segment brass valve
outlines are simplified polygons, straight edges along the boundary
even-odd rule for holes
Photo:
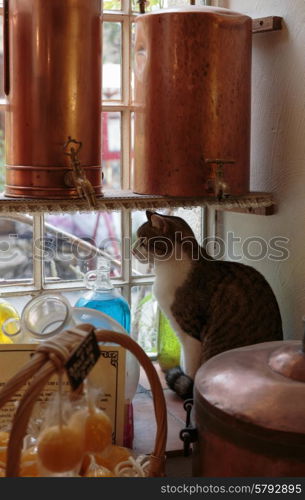
[[[236,160],[214,159],[206,159],[204,163],[211,165],[210,175],[207,181],[207,189],[209,193],[214,193],[215,197],[220,200],[230,195],[230,187],[225,181],[224,166],[227,164],[234,164]]]

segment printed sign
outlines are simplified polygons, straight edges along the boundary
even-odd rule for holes
[[[98,393],[97,405],[100,409],[104,410],[112,421],[114,442],[122,446],[123,440],[124,414],[125,396],[125,350],[119,346],[109,346],[103,345],[97,362],[90,372],[88,378],[93,386],[97,389]],[[4,386],[7,381],[28,361],[35,351],[35,346],[32,344],[0,344],[0,389]],[[11,423],[17,405],[28,386],[28,381],[0,410],[0,430],[7,430]],[[34,409],[32,416],[36,417],[41,415],[48,402],[52,396],[58,389],[58,378],[56,374],[48,382],[40,394]],[[71,389],[69,381],[65,374],[62,383],[63,391],[69,392]]]

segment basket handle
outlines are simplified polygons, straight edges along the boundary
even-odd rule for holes
[[[14,417],[8,447],[6,477],[17,477],[19,472],[21,448],[33,407],[41,391],[51,376],[57,371],[64,366],[72,351],[87,332],[94,331],[98,342],[113,342],[129,350],[137,359],[144,369],[151,387],[157,428],[154,451],[150,458],[148,474],[152,477],[159,477],[164,475],[165,455],[165,450],[167,434],[167,419],[165,399],[159,378],[155,369],[150,360],[141,347],[127,335],[107,330],[96,330],[92,325],[84,324],[63,332],[50,341],[38,346],[32,360],[6,384],[0,394],[0,409],[8,399],[8,395],[12,396],[33,374],[33,366],[40,366],[33,378],[30,385],[20,401]],[[22,380],[19,374],[22,373]]]

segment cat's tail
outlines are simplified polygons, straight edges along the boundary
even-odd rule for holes
[[[183,371],[179,366],[177,366],[166,371],[165,377],[168,387],[174,391],[177,395],[183,399],[193,398],[193,386],[194,384],[192,379],[187,375]]]

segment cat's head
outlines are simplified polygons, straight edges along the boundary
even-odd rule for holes
[[[182,252],[189,253],[192,246],[198,246],[193,232],[189,225],[180,217],[164,215],[146,210],[147,221],[138,228],[137,235],[137,239],[133,246],[132,252],[137,259],[144,263],[155,263],[156,260],[165,261],[173,257],[182,256]]]

